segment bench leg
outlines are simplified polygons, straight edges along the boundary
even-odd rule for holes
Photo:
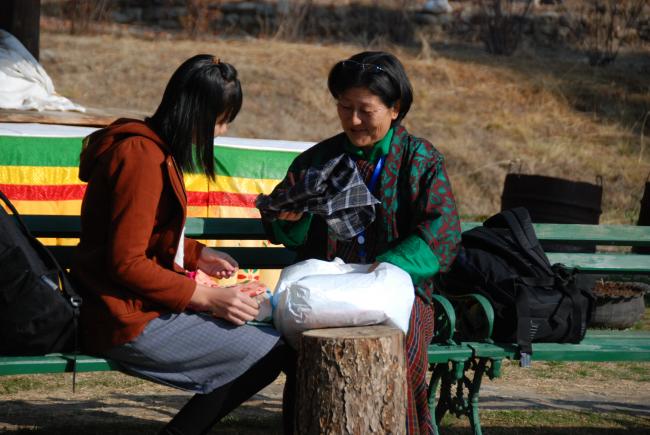
[[[483,376],[486,372],[487,361],[485,359],[461,362],[457,361],[451,364],[447,363],[432,364],[432,373],[428,391],[429,407],[433,418],[434,434],[439,435],[439,427],[443,417],[448,412],[458,417],[467,416],[469,420],[474,435],[482,435],[479,412],[479,392]],[[474,370],[474,375],[471,380],[466,374],[471,366]],[[440,395],[436,405],[435,395],[439,386]],[[452,393],[452,385],[455,385],[455,393]],[[467,398],[464,397],[467,390]]]
[[[436,393],[443,377],[446,372],[448,371],[447,364],[437,363],[438,364],[431,364],[432,372],[428,388],[428,402],[430,413],[432,417],[432,423],[435,435],[439,435],[439,425],[442,418],[447,410],[446,405],[441,406],[441,402],[448,403],[448,400],[442,400],[443,396],[442,388],[440,393],[441,399],[436,407]],[[441,414],[438,414],[439,406]]]
[[[439,426],[445,414],[449,412],[460,418],[463,414],[468,417],[474,435],[482,435],[482,431],[479,413],[479,393],[483,377],[486,373],[488,360],[483,358],[482,359],[463,362],[445,363],[432,364],[432,374],[430,380],[428,392],[428,402],[433,421],[434,433],[439,435]],[[474,375],[472,379],[465,375],[471,365],[474,371]],[[440,395],[436,405],[435,396],[439,386]],[[455,394],[452,394],[452,387],[456,385]],[[464,397],[465,388],[467,392],[467,398]]]
[[[468,385],[468,413],[467,413],[470,423],[474,435],[482,435],[479,412],[479,393],[483,376],[486,371],[486,359],[480,359],[474,368],[474,378]]]

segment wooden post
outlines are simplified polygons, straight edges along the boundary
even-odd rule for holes
[[[0,0],[0,27],[10,33],[19,40],[38,61],[39,57],[40,17],[40,0]]]
[[[336,328],[313,330],[302,333],[297,371],[297,386],[295,424],[295,432],[302,435],[313,434],[404,434],[406,430],[406,415],[407,395],[404,335],[400,329],[379,325],[367,327]]]

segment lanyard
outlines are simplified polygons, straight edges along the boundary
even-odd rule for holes
[[[375,167],[370,181],[367,186],[369,191],[373,193],[381,172],[382,171],[386,156],[385,155],[380,157]],[[361,263],[365,264],[366,262],[367,253],[365,247],[365,230],[362,230],[357,237],[357,242],[359,246],[359,256]]]

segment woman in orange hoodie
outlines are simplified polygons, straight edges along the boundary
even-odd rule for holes
[[[160,433],[179,434],[203,433],[234,408],[274,380],[282,369],[290,370],[294,357],[274,329],[247,325],[257,315],[259,306],[254,297],[265,288],[259,284],[247,284],[229,287],[208,287],[188,278],[187,272],[199,270],[217,278],[230,277],[239,266],[231,257],[184,236],[187,200],[183,179],[184,172],[201,172],[214,179],[213,141],[215,135],[224,133],[241,108],[242,92],[235,68],[209,55],[197,55],[184,62],[171,77],[157,111],[144,121],[121,119],[85,138],[80,160],[80,179],[88,183],[81,210],[81,236],[72,273],[80,288],[84,301],[81,318],[82,343],[87,351],[103,355],[119,363],[127,373],[197,393]]]

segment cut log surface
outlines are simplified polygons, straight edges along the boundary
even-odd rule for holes
[[[396,328],[380,325],[365,327],[319,329],[305,332],[301,339],[297,373],[297,389],[295,423],[296,434],[404,434],[406,430],[406,370],[403,332]]]

